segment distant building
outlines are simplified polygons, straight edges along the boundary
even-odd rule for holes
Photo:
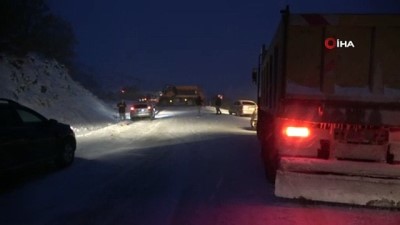
[[[199,86],[177,86],[170,85],[166,86],[161,95],[159,101],[160,104],[169,105],[195,105],[195,100],[199,95],[204,99],[205,96],[202,90]]]

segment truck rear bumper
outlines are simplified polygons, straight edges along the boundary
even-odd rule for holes
[[[335,160],[303,159],[287,157],[281,159],[281,165],[277,173],[275,185],[275,195],[280,197],[291,198],[301,198],[310,200],[353,204],[383,207],[400,208],[400,166],[382,163],[352,162]]]

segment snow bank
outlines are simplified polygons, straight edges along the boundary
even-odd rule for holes
[[[44,59],[34,54],[30,54],[25,57],[15,57],[2,54],[0,57],[0,97],[12,99],[37,111],[48,118],[53,118],[61,122],[66,123],[71,125],[77,133],[82,133],[88,130],[92,130],[105,124],[114,122],[113,115],[115,114],[111,108],[107,106],[95,96],[80,85],[72,80],[67,69],[61,64],[54,60]]]

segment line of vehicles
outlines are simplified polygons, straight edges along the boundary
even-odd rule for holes
[[[252,128],[256,128],[257,118],[257,103],[251,100],[238,99],[231,103],[228,108],[229,115],[244,116],[250,116],[251,120],[250,124]],[[157,112],[157,102],[143,101],[129,103],[128,107],[131,120],[137,120],[135,119],[145,118],[154,119]]]

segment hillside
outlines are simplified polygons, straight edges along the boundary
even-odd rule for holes
[[[109,123],[113,123],[115,112],[111,108],[107,106],[99,99],[79,84],[73,81],[68,73],[68,69],[56,61],[44,59],[35,54],[31,54],[22,58],[0,54],[0,97],[12,99],[37,111],[48,118],[53,118],[64,123],[70,124],[78,134],[86,131],[91,130]]]

